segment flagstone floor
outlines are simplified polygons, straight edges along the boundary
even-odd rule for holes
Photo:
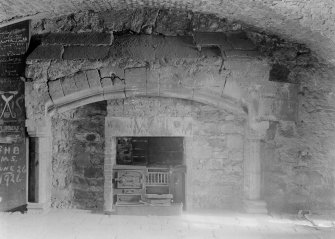
[[[51,239],[55,238],[66,239],[125,239],[129,238],[144,239],[176,238],[182,239],[187,238],[218,239],[231,238],[235,239],[252,238],[267,238],[276,239],[281,238],[322,239],[326,238],[335,239],[335,217],[327,216],[320,217],[313,215],[309,217],[313,220],[311,221],[298,217],[298,215],[278,215],[274,216],[264,215],[255,215],[225,212],[213,212],[185,213],[180,216],[131,216],[107,215],[85,211],[69,210],[52,210],[47,213],[43,214],[0,213],[0,238],[3,239],[31,239]]]

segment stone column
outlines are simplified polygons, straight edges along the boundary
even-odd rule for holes
[[[192,155],[193,147],[193,137],[191,136],[187,136],[189,137],[184,137],[184,156],[186,168],[187,171],[185,177],[185,200],[186,206],[185,204],[184,210],[188,211],[192,211],[193,207],[193,201],[194,195],[193,185],[192,185],[194,181],[193,168],[193,159]]]
[[[50,167],[52,147],[51,124],[50,117],[42,120],[27,120],[26,123],[27,130],[30,138],[30,149],[32,150],[32,154],[29,154],[34,158],[29,161],[34,162],[33,168],[35,166],[35,175],[31,175],[30,179],[34,179],[35,191],[34,198],[34,202],[28,202],[27,206],[28,212],[39,212],[46,211],[50,206],[50,199],[51,191],[50,184],[51,180]]]
[[[105,149],[104,170],[104,211],[107,215],[113,212],[113,206],[114,202],[113,197],[113,181],[112,183],[113,175],[113,168],[116,163],[116,137],[110,136],[109,131],[105,126],[106,131],[105,138]]]
[[[248,124],[246,127],[245,133],[244,152],[244,194],[245,192],[244,208],[247,213],[267,213],[266,202],[261,200],[261,170],[260,147],[260,142],[261,138],[265,135],[266,130],[268,127],[268,122],[263,122],[252,128]]]

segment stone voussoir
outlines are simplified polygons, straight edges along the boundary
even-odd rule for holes
[[[49,81],[48,83],[50,95],[52,99],[52,100],[56,100],[63,97],[64,95],[64,94],[60,80],[55,80],[53,81]]]
[[[147,68],[145,67],[137,67],[133,68],[126,68],[125,71],[126,88],[146,88],[147,78]]]
[[[69,95],[76,92],[78,90],[74,80],[73,77],[66,77],[61,79],[62,88],[63,88],[64,95]]]
[[[84,72],[86,73],[86,75],[89,85],[90,88],[101,87],[100,78],[100,76],[98,70],[88,70]]]
[[[80,72],[74,75],[74,80],[76,85],[79,91],[80,90],[84,90],[90,88],[89,85],[85,72]]]

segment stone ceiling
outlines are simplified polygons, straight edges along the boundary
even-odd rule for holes
[[[269,34],[273,34],[285,39],[305,44],[320,57],[331,63],[335,64],[335,1],[331,0],[14,0],[1,0],[0,5],[0,26],[22,19],[33,18],[51,18],[81,11],[91,10],[98,12],[114,9],[119,9],[145,7],[151,7],[181,9],[204,13],[210,13],[226,19],[230,21],[235,21],[243,23],[251,27]]]

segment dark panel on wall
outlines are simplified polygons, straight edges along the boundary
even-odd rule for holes
[[[117,163],[123,165],[140,165],[152,167],[155,166],[166,166],[183,165],[183,137],[120,137],[117,141]]]
[[[24,82],[16,78],[0,79],[0,198],[0,210],[9,210],[26,204],[26,163],[25,128],[24,96]]]
[[[28,48],[30,36],[30,21],[25,21],[4,27],[0,29],[0,211],[14,210],[26,204],[27,200],[26,186],[27,180],[26,173],[27,169],[26,156],[25,129],[25,114],[24,91],[24,81],[20,79],[24,72],[25,54]]]
[[[0,77],[16,77],[24,75],[25,61],[25,55],[29,45],[30,35],[30,21],[24,21],[8,26],[4,27],[0,29]]]
[[[179,137],[151,137],[153,138],[149,138],[148,159],[148,164],[153,166],[158,165],[156,166],[165,165],[178,165],[182,164],[183,160],[183,138]]]

